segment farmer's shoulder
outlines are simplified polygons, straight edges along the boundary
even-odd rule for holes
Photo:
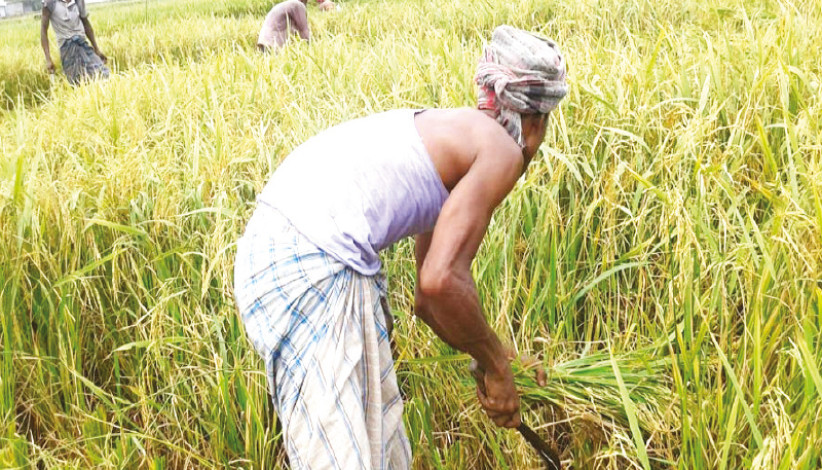
[[[520,149],[504,129],[491,117],[479,110],[470,108],[433,109],[417,115],[415,122],[429,155],[437,168],[446,186],[450,189],[472,168],[478,163],[483,162],[482,167],[489,171],[516,167],[521,164],[522,158]]]
[[[521,156],[521,151],[505,129],[493,118],[483,111],[473,108],[461,108],[454,111],[463,130],[462,134],[466,142],[476,147],[477,155],[492,154],[497,158],[508,156],[517,161]]]
[[[450,146],[456,146],[469,153],[478,155],[483,153],[506,154],[517,157],[521,154],[520,150],[514,141],[497,121],[484,112],[474,108],[439,109],[433,110],[429,113],[424,113],[419,117],[423,117],[428,114],[430,126],[439,137],[449,141]]]

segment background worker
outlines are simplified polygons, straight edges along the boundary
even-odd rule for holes
[[[278,49],[285,45],[291,33],[297,34],[302,40],[310,41],[310,31],[308,23],[306,5],[307,0],[287,0],[274,6],[269,12],[264,20],[257,42],[257,46],[260,51],[266,52]],[[334,9],[334,4],[332,0],[318,0],[319,8],[324,11]]]
[[[41,28],[41,43],[46,59],[46,67],[50,74],[55,72],[55,67],[51,58],[48,37],[49,24],[53,27],[60,52],[60,57],[64,73],[71,84],[76,85],[85,80],[96,77],[107,78],[110,73],[106,66],[107,58],[99,49],[92,26],[89,20],[84,0],[44,0],[42,9]]]

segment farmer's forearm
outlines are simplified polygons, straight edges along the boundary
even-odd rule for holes
[[[93,48],[96,52],[99,51],[94,32],[93,28],[90,22],[87,18],[83,18],[82,22],[86,36],[91,44]]]
[[[421,282],[416,291],[416,314],[428,324],[440,338],[453,347],[471,355],[485,371],[499,371],[509,366],[503,345],[497,336],[489,326],[484,317],[474,283],[469,274],[460,276],[455,274],[444,277],[431,283]]]
[[[50,46],[48,40],[47,34],[45,31],[41,31],[41,45],[47,62],[51,62],[50,50]]]
[[[510,191],[520,174],[522,159],[519,153],[505,156],[495,151],[494,145],[489,144],[490,153],[479,154],[468,172],[451,191],[441,210],[432,235],[420,237],[417,251],[418,279],[417,314],[430,325],[441,338],[454,347],[470,354],[485,371],[497,376],[510,375],[510,365],[501,342],[485,320],[471,271],[471,266],[484,236],[494,210],[500,202]]]
[[[45,20],[43,24],[41,24],[41,45],[47,62],[51,61],[49,40],[48,39],[48,20]]]

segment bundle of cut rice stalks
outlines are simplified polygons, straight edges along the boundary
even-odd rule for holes
[[[638,468],[664,468],[676,461],[677,456],[659,451],[670,447],[670,439],[676,439],[677,429],[672,428],[671,423],[680,423],[678,397],[671,382],[671,357],[660,358],[660,348],[646,348],[616,355],[606,352],[598,352],[546,366],[547,382],[544,386],[538,385],[533,367],[517,360],[513,364],[516,383],[521,395],[523,418],[532,426],[539,428],[554,428],[546,432],[559,442],[560,452],[567,446],[580,451],[580,444],[591,445],[591,440],[598,440],[594,447],[611,447],[609,452],[620,454]],[[473,383],[466,382],[469,392],[473,394]],[[566,452],[564,458],[574,458]]]

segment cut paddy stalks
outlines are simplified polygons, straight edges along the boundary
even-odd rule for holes
[[[652,467],[645,447],[653,448],[676,436],[676,430],[665,423],[675,419],[679,405],[675,396],[670,393],[670,384],[666,377],[670,367],[670,359],[647,360],[649,356],[657,355],[658,348],[648,348],[615,356],[608,353],[598,353],[550,365],[546,370],[548,377],[547,385],[541,386],[535,382],[533,366],[523,367],[518,361],[514,362],[515,381],[521,393],[523,410],[539,408],[540,404],[549,404],[557,408],[560,414],[570,416],[577,415],[606,433],[619,429],[630,428],[634,434],[641,465],[647,468]],[[470,390],[465,393],[466,401],[473,395],[473,383],[466,383]]]

